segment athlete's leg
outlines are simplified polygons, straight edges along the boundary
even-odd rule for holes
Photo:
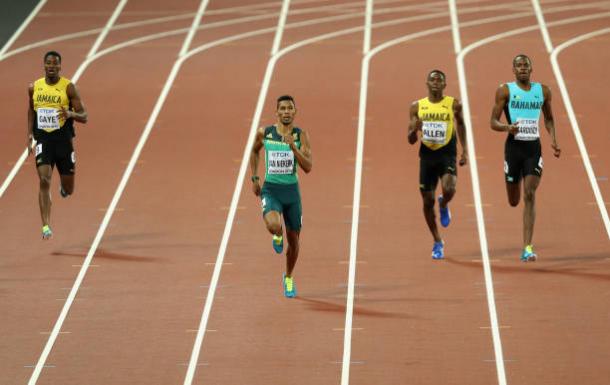
[[[60,175],[61,189],[63,191],[62,195],[67,196],[71,195],[74,191],[74,174],[70,175]]]
[[[523,231],[524,247],[532,244],[532,242],[534,227],[536,214],[535,207],[535,194],[540,182],[540,177],[535,175],[526,175],[524,179],[524,201],[523,224]]]
[[[288,246],[286,253],[286,277],[292,277],[292,273],[296,264],[298,258],[299,250],[299,241],[300,231],[291,230],[287,228],[286,232],[287,236]]]
[[[442,208],[446,207],[449,202],[451,201],[455,194],[457,181],[457,176],[449,173],[445,173],[441,178],[442,195],[443,197],[439,203]]]
[[[506,182],[506,187],[507,195],[509,203],[512,207],[516,207],[519,203],[520,199],[520,185],[521,185],[520,181],[516,182],[517,183]]]
[[[277,211],[268,211],[264,216],[264,220],[267,230],[273,235],[282,236],[281,214]]]
[[[50,224],[51,206],[50,188],[53,168],[48,164],[44,164],[36,168],[39,178],[39,203],[41,218],[43,226],[47,226]]]
[[[435,201],[434,190],[426,191],[420,190],[423,201],[423,211],[426,222],[433,237],[435,242],[441,242],[442,240],[437,227],[435,213],[434,209]]]

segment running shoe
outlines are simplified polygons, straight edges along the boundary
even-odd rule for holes
[[[442,226],[444,227],[448,227],[451,221],[451,214],[448,206],[447,205],[444,209],[440,206],[442,201],[443,201],[443,196],[439,195],[438,199],[440,215],[440,221]]]
[[[51,238],[53,234],[52,231],[48,225],[46,225],[42,227],[42,239],[45,240],[49,239]]]
[[[438,260],[443,259],[444,257],[444,243],[445,242],[442,241],[438,242],[434,242],[434,243],[431,255],[433,259]]]
[[[275,252],[279,254],[282,253],[283,249],[283,236],[281,236],[273,235],[272,242],[273,250],[274,248]]]
[[[65,198],[69,196],[70,194],[66,192],[63,188],[64,187],[60,185],[60,196],[63,198]]]
[[[531,262],[536,261],[537,257],[537,255],[535,254],[531,245],[527,245],[524,249],[521,255],[520,260],[523,262]]]
[[[283,276],[283,283],[284,293],[285,297],[289,298],[293,298],[297,296],[296,287],[294,281],[292,277],[287,277],[285,273]]]

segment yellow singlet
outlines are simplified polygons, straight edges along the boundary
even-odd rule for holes
[[[427,97],[422,99],[418,100],[418,117],[423,122],[422,129],[422,136],[421,141],[427,147],[432,150],[436,150],[443,147],[449,143],[454,134],[454,121],[453,104],[454,98],[446,95],[439,103],[431,103]]]
[[[69,110],[69,99],[67,93],[67,89],[71,81],[61,76],[59,80],[56,84],[50,85],[45,82],[45,78],[38,79],[34,82],[33,99],[34,110],[36,111],[36,128],[47,132],[51,132],[59,129],[63,127],[65,123],[65,119],[59,117],[58,111],[62,108]]]

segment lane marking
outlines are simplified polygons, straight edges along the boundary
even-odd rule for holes
[[[570,122],[580,153],[597,205],[607,233],[608,239],[610,239],[610,218],[605,204],[604,199],[598,184],[598,180],[605,181],[596,177],[586,147],[584,139],[581,132],[562,72],[557,59],[562,50],[580,42],[605,34],[610,33],[610,28],[606,28],[577,36],[563,43],[552,50],[551,57],[551,61],[553,69],[568,115]]]
[[[546,29],[546,24],[544,16],[538,0],[531,0],[532,6],[534,9],[537,20],[539,25],[540,25],[540,29],[546,49],[549,54],[553,51],[553,45],[547,27]]]
[[[72,288],[57,320],[31,377],[28,382],[28,385],[35,385],[45,364],[47,358],[51,351],[63,324],[74,301],[79,288],[85,276],[94,254],[107,227],[128,180],[150,131],[152,124],[148,124],[134,152],[130,163],[127,167],[107,212],[106,213],[94,240],[89,250]],[[177,71],[172,71],[164,89],[164,93],[160,97],[151,116],[149,123],[155,119],[159,112],[162,104],[170,88]],[[208,0],[202,0],[199,10],[196,17],[197,22],[192,25],[198,24],[207,6]],[[124,7],[126,0],[122,0],[115,10],[115,14]],[[109,29],[111,21],[116,18],[111,17],[105,29]]]

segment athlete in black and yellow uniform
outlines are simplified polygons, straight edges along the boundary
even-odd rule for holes
[[[540,113],[543,113],[545,126],[552,139],[551,145],[555,157],[560,157],[561,149],[557,143],[553,115],[551,105],[551,92],[548,86],[530,81],[532,66],[531,59],[527,56],[522,54],[516,56],[513,60],[513,71],[516,81],[500,85],[496,92],[495,101],[490,120],[490,125],[493,130],[508,133],[505,145],[505,155],[504,170],[509,204],[514,207],[519,204],[521,182],[523,178],[524,209],[523,218],[523,249],[520,260],[525,262],[537,260],[537,256],[533,249],[532,243],[535,218],[535,194],[541,179],[543,167],[539,123]],[[506,116],[507,124],[500,121],[503,112]]]
[[[457,147],[456,130],[462,147],[462,152],[459,164],[463,167],[467,162],[467,149],[464,124],[462,114],[462,107],[459,101],[452,97],[443,95],[443,91],[446,86],[445,74],[438,70],[433,70],[427,76],[428,97],[415,101],[410,108],[410,122],[408,138],[410,144],[414,144],[418,138],[418,132],[422,133],[419,153],[420,159],[420,190],[423,201],[423,209],[425,218],[434,240],[432,255],[434,259],[444,259],[444,244],[437,227],[434,210],[435,198],[434,193],[440,178],[443,192],[438,198],[442,225],[447,228],[451,218],[448,204],[454,196],[457,179],[456,159],[457,153]]]
[[[71,81],[59,75],[61,68],[61,55],[53,50],[44,55],[45,77],[37,80],[29,86],[29,99],[27,140],[29,152],[35,151],[36,165],[40,182],[39,203],[43,227],[42,232],[43,239],[48,239],[53,235],[50,226],[51,200],[49,190],[51,181],[53,167],[56,165],[61,178],[60,195],[66,197],[72,194],[74,187],[75,157],[72,140],[75,135],[73,121],[87,123],[87,114],[76,87]]]
[[[297,164],[307,173],[311,172],[312,165],[311,150],[307,133],[299,128],[293,125],[296,110],[294,99],[287,94],[278,98],[276,115],[278,119],[276,124],[258,130],[251,152],[250,163],[252,175],[253,191],[257,196],[261,196],[263,216],[267,229],[273,235],[272,244],[277,253],[281,253],[283,249],[283,234],[281,220],[283,215],[288,242],[288,248],[286,253],[287,263],[286,272],[283,277],[284,295],[290,298],[296,296],[296,288],[292,277],[292,273],[298,258],[299,248],[299,239],[302,217],[302,209],[297,172]],[[263,147],[265,151],[265,180],[261,189],[258,173],[259,153]]]

